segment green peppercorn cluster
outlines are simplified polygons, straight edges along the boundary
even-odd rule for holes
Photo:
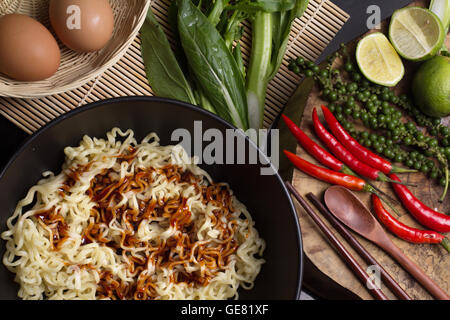
[[[384,156],[394,162],[402,163],[406,166],[420,171],[434,179],[439,179],[440,184],[445,187],[448,185],[448,168],[450,160],[450,129],[442,124],[440,119],[432,118],[422,113],[406,95],[398,95],[390,88],[371,83],[363,75],[347,53],[346,48],[342,45],[342,50],[331,56],[325,66],[321,68],[312,62],[300,57],[290,62],[289,69],[295,73],[311,77],[320,85],[322,98],[329,102],[328,106],[338,120],[349,133],[363,145]],[[356,121],[361,123],[372,131],[358,131],[355,126]],[[341,68],[332,67],[336,58],[341,58],[344,62]],[[412,119],[405,122],[407,118]]]

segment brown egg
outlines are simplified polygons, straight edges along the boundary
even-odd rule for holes
[[[107,0],[51,0],[49,10],[50,21],[55,32],[61,41],[68,47],[73,50],[80,52],[92,52],[102,49],[111,39],[114,27],[114,18],[111,6]]]
[[[45,79],[50,77],[58,70],[60,63],[60,51],[57,42],[51,33],[41,23],[30,17],[18,14],[9,14],[0,17],[0,72],[15,80],[24,81],[36,81]]]

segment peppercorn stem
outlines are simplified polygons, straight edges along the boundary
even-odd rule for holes
[[[443,202],[445,200],[448,189],[449,181],[449,172],[448,167],[446,167],[444,168],[445,178],[445,184],[443,193],[439,201],[439,202]]]

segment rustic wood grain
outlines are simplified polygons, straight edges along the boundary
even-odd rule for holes
[[[358,279],[346,265],[310,218],[298,204],[296,204],[303,236],[305,253],[318,269],[335,281],[364,299],[373,299],[366,288],[361,284]],[[405,242],[388,232],[394,243],[450,295],[450,256],[441,245],[422,244],[418,245]],[[432,297],[391,258],[383,251],[355,233],[355,236],[413,299],[432,299]],[[402,180],[418,184],[417,188],[411,187],[411,191],[427,205],[444,213],[450,212],[450,199],[449,195],[443,203],[438,202],[442,189],[436,182],[429,179],[422,173],[400,174]],[[323,200],[323,193],[330,185],[317,180],[295,169],[292,183],[303,196],[311,192]],[[320,91],[316,86],[312,91],[308,100],[300,127],[314,140],[324,147],[318,140],[314,133],[312,126],[311,114],[314,107],[319,107],[327,102],[320,99]],[[401,215],[398,220],[410,226],[423,229],[402,206],[398,204],[397,208]],[[396,197],[390,185],[386,183],[376,182],[375,185],[387,193]],[[371,209],[370,194],[361,192],[354,193]],[[316,160],[307,154],[302,148],[298,147],[297,154],[309,161],[319,164]],[[405,91],[409,84],[409,77],[405,77],[399,85],[396,91]],[[347,249],[352,253],[363,266],[367,266],[364,262],[350,246],[346,244]],[[412,74],[416,66],[410,63],[405,63],[407,75]],[[382,289],[390,298],[395,299],[394,295],[383,284]],[[379,27],[386,31],[387,20]],[[446,39],[447,48],[450,44],[450,35]],[[337,234],[334,228],[327,222],[325,223]],[[423,2],[416,2],[411,5],[423,5]],[[338,235],[339,240],[346,243],[344,239]],[[318,110],[323,121],[322,112]],[[354,46],[357,40],[350,45]],[[449,118],[446,119],[448,125]],[[321,216],[325,222],[325,217]]]

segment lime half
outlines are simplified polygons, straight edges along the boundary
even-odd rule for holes
[[[359,41],[356,50],[356,60],[361,71],[368,80],[375,83],[386,86],[395,86],[403,77],[405,71],[401,59],[385,35],[379,32],[375,32],[368,35]]]
[[[445,34],[443,26],[438,16],[428,9],[417,7],[407,7],[402,9],[395,11],[391,19],[389,30],[389,37],[392,44],[399,54],[406,59],[414,61],[420,61],[428,59],[437,54],[441,48],[445,38]]]

